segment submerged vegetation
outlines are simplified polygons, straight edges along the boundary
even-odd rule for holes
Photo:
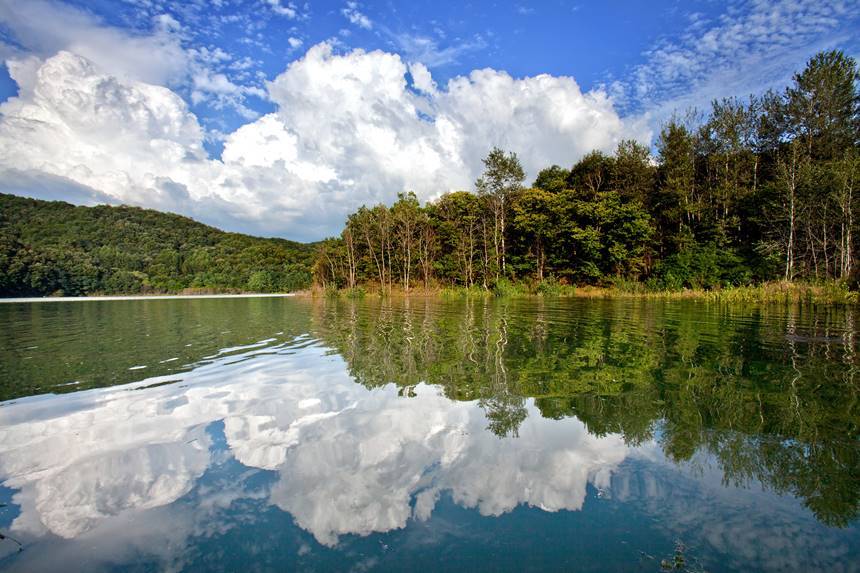
[[[524,187],[525,174],[516,155],[495,147],[484,160],[485,172],[475,183],[475,192],[457,191],[421,206],[413,193],[403,193],[392,206],[363,207],[349,217],[341,236],[320,243],[313,271],[320,288],[354,290],[360,286],[380,292],[444,289],[442,293],[561,294],[581,293],[572,286],[598,286],[603,294],[622,295],[677,292],[729,300],[854,301],[846,286],[856,286],[857,186],[860,176],[860,120],[856,61],[835,50],[814,56],[786,90],[743,99],[714,100],[709,116],[674,117],[663,126],[656,144],[657,156],[635,141],[622,141],[612,156],[594,150],[568,169],[554,165],[541,170],[531,187]]]
[[[292,291],[309,287],[313,246],[280,239],[265,239],[221,231],[178,215],[125,206],[85,207],[0,194],[0,296],[23,296],[153,293],[192,291],[263,292]]]

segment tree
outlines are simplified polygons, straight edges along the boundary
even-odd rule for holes
[[[318,244],[317,251],[317,255],[313,270],[313,274],[316,281],[324,288],[332,287],[337,288],[341,286],[344,273],[343,258],[345,250],[342,241],[336,238],[328,238]]]
[[[534,188],[523,190],[517,194],[512,202],[513,228],[517,235],[525,240],[534,259],[534,265],[538,281],[543,280],[546,261],[545,249],[552,246],[552,241],[555,231],[554,223],[553,194],[542,189]]]
[[[380,204],[371,209],[362,206],[350,219],[350,223],[354,225],[356,235],[360,237],[367,249],[369,259],[376,271],[381,289],[390,289],[391,264],[390,245],[390,232],[391,228],[389,212],[385,206]]]
[[[854,267],[854,245],[853,236],[855,232],[854,213],[855,208],[857,187],[860,182],[860,155],[855,148],[849,148],[844,152],[843,157],[835,161],[832,168],[835,180],[835,196],[841,215],[839,225],[839,277],[846,280],[850,275]]]
[[[787,111],[793,135],[800,138],[808,155],[817,160],[828,160],[836,158],[847,148],[857,144],[860,137],[860,95],[857,90],[857,82],[860,78],[855,59],[845,56],[843,52],[834,50],[817,54],[810,59],[802,72],[794,75],[794,84],[786,90]]]
[[[671,252],[674,237],[681,233],[683,225],[691,226],[700,213],[696,192],[695,143],[693,134],[674,117],[662,129],[657,143],[659,159],[657,191],[650,206],[657,217],[661,227],[662,237],[661,246],[664,252]]]
[[[614,160],[599,151],[592,151],[579,160],[571,169],[566,188],[575,189],[581,193],[593,196],[600,192],[608,189],[610,185],[610,179],[613,169]]]
[[[425,208],[419,212],[417,237],[418,257],[418,262],[421,269],[423,284],[425,289],[429,288],[432,271],[433,262],[437,254],[437,250],[436,233],[429,214]]]
[[[272,292],[274,289],[274,282],[272,274],[267,271],[257,271],[252,273],[248,281],[248,289],[253,292],[259,292],[263,293]]]
[[[410,287],[410,278],[413,261],[415,246],[418,240],[418,232],[420,213],[420,205],[414,192],[398,193],[398,199],[391,208],[391,213],[393,221],[395,238],[399,245],[398,254],[398,261],[401,273],[401,283],[407,292]]]
[[[556,193],[566,188],[568,185],[567,181],[570,176],[570,171],[560,167],[557,164],[540,171],[533,185],[533,188],[541,189],[549,192]]]
[[[710,202],[715,219],[724,227],[732,226],[738,228],[740,223],[737,217],[737,207],[748,194],[754,193],[757,185],[758,165],[758,157],[756,153],[758,120],[757,102],[753,97],[748,104],[736,98],[725,98],[712,101],[712,109],[709,119],[701,129],[701,137],[704,154],[707,158],[706,167],[709,179],[707,183],[710,191]]]
[[[347,271],[347,285],[349,289],[354,289],[356,286],[358,267],[358,258],[357,243],[353,228],[348,221],[341,235],[342,242],[343,242],[346,259]]]
[[[494,147],[489,154],[483,161],[485,168],[483,175],[477,180],[476,185],[479,195],[486,196],[493,216],[493,243],[496,280],[502,275],[506,275],[505,245],[507,204],[511,195],[520,189],[525,176],[523,169],[515,153],[506,154],[500,149]]]
[[[481,231],[481,200],[469,192],[461,191],[444,194],[431,208],[431,216],[435,221],[438,237],[442,250],[442,255],[437,264],[442,275],[469,287],[476,283],[476,274],[475,263],[483,246]]]
[[[783,234],[785,264],[784,279],[788,281],[794,278],[795,270],[798,212],[798,193],[805,170],[808,165],[800,141],[794,140],[787,147],[784,153],[780,154],[777,161],[777,171],[775,184],[779,191],[781,199],[780,203],[787,228]]]
[[[622,140],[617,147],[614,160],[611,166],[611,189],[615,191],[625,199],[638,201],[641,205],[645,205],[649,194],[653,188],[655,175],[655,168],[648,148],[634,140]]]

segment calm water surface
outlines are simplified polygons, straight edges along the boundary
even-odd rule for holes
[[[722,306],[691,302],[572,300],[343,301],[288,298],[0,304],[0,532],[21,542],[0,540],[0,569],[15,571],[233,571],[502,570],[661,571],[661,562],[677,571],[860,571],[860,417],[857,322],[855,309]]]

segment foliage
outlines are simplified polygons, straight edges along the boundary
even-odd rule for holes
[[[597,150],[585,155],[568,169],[555,164],[540,171],[530,189],[522,186],[524,172],[516,155],[494,147],[484,160],[485,171],[475,184],[475,193],[460,191],[446,194],[422,207],[412,194],[402,195],[393,206],[364,207],[349,217],[343,236],[321,244],[314,273],[318,284],[352,288],[356,282],[376,284],[389,294],[396,283],[409,292],[418,268],[423,287],[480,289],[503,295],[554,292],[544,281],[554,276],[561,284],[607,286],[624,293],[688,289],[716,290],[784,279],[805,281],[848,280],[856,268],[858,185],[860,178],[860,118],[856,61],[840,52],[824,52],[813,57],[785,90],[743,100],[734,97],[715,101],[705,118],[694,111],[670,119],[661,129],[653,159],[648,148],[634,141],[621,141],[612,156]]]
[[[281,239],[264,239],[220,231],[181,216],[126,206],[83,207],[0,194],[0,296],[85,295],[99,293],[131,294],[136,293],[178,292],[184,290],[279,292],[299,290],[310,286],[313,247]]]

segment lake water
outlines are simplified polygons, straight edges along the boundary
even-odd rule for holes
[[[15,571],[237,571],[500,570],[657,571],[672,565],[675,571],[860,571],[860,382],[856,309],[728,306],[693,302],[574,300],[330,300],[222,299],[0,304],[0,532],[22,543],[0,539],[0,569]]]

